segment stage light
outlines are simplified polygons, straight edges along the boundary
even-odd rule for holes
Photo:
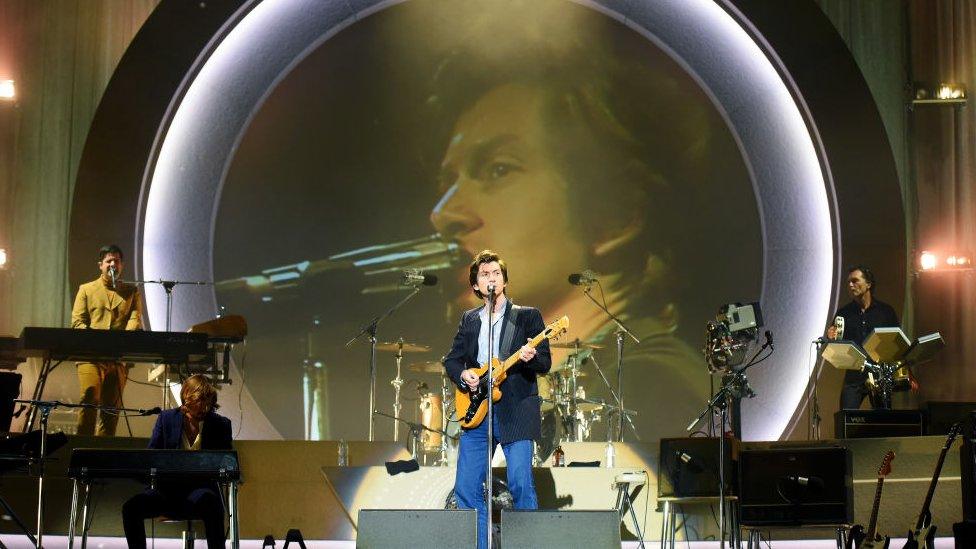
[[[973,271],[973,257],[972,253],[965,251],[957,251],[935,252],[926,250],[920,253],[918,261],[921,272]]]
[[[0,80],[0,100],[8,101],[12,101],[16,99],[16,94],[15,81],[10,79]]]
[[[914,97],[912,101],[913,105],[931,104],[956,105],[961,105],[967,103],[967,95],[965,86],[961,84],[951,83],[940,83],[937,87],[920,83],[916,83]]]
[[[6,269],[8,261],[8,254],[6,248],[0,248],[0,270]]]

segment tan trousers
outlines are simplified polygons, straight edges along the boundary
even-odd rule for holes
[[[77,367],[80,389],[80,403],[122,407],[122,393],[127,380],[128,369],[124,363],[78,363]],[[95,435],[96,413],[98,418],[97,436],[114,436],[119,418],[119,414],[107,413],[87,408],[81,408],[79,415],[77,429],[77,435]]]

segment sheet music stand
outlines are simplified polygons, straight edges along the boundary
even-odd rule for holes
[[[821,356],[827,363],[838,369],[846,370],[863,371],[867,357],[860,347],[851,341],[844,340],[827,343],[824,347]]]

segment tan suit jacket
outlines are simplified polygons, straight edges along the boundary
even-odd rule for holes
[[[111,289],[100,277],[95,280],[81,285],[75,300],[72,313],[72,328],[83,328],[125,330],[142,330],[142,301],[137,286],[120,284],[116,290]]]

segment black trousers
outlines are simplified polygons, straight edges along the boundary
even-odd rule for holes
[[[146,549],[145,519],[164,516],[174,519],[200,519],[205,525],[208,549],[222,549],[226,542],[224,527],[224,511],[222,498],[215,489],[208,487],[193,487],[157,490],[150,489],[134,496],[125,502],[122,507],[123,527],[129,549]]]

